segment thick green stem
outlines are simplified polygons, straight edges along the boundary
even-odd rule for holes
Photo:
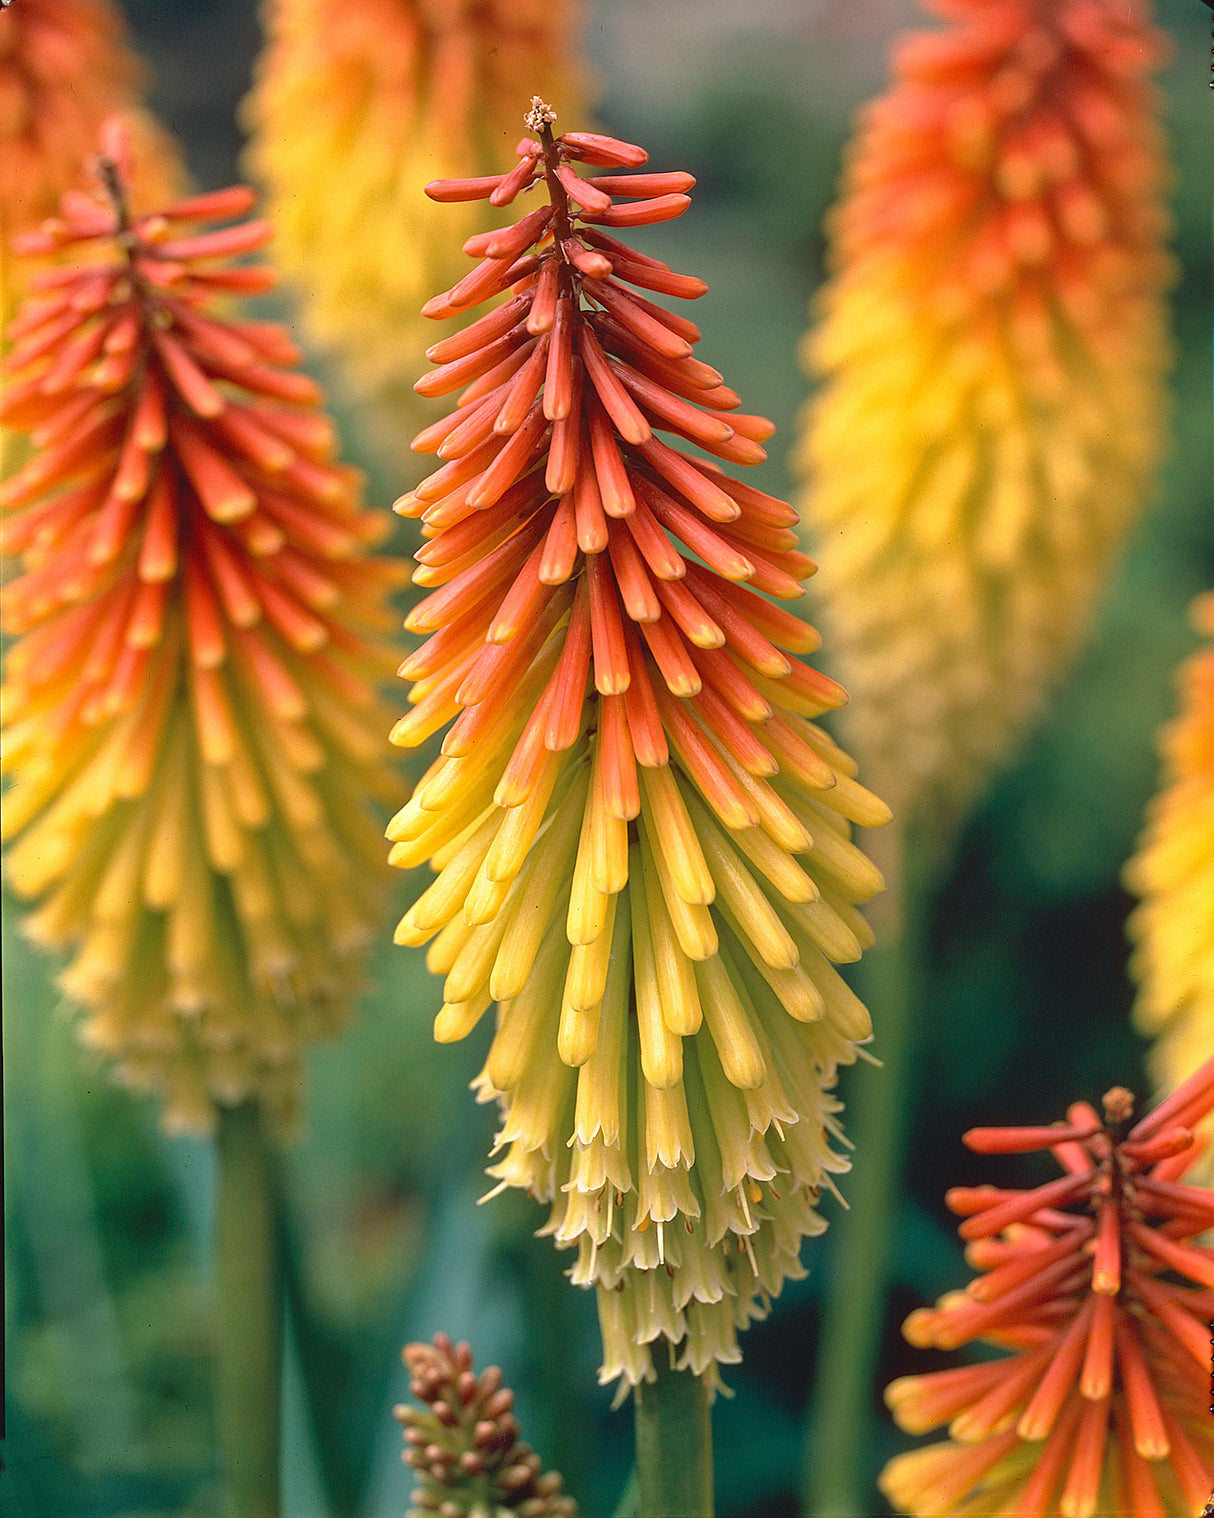
[[[656,1382],[639,1384],[635,1392],[635,1416],[639,1518],[713,1518],[712,1450],[709,1393],[705,1381],[691,1372],[674,1370],[661,1340],[655,1347]]]
[[[857,976],[859,992],[871,1010],[875,1028],[874,1049],[882,1068],[857,1070],[845,1114],[846,1130],[855,1147],[854,1170],[845,1188],[849,1211],[832,1227],[833,1251],[802,1464],[802,1507],[815,1518],[852,1518],[872,1511],[874,1500],[864,1454],[870,1448],[875,1369],[880,1347],[907,1132],[913,1104],[914,1029],[925,971],[926,923],[933,874],[913,833],[891,841],[890,882],[899,921],[892,925],[885,942],[867,953]]]
[[[216,1228],[216,1277],[218,1324],[216,1379],[217,1414],[226,1518],[279,1518],[282,1348],[282,1302],[275,1206],[276,1182],[273,1151],[256,1102],[220,1110],[217,1135],[218,1193]]]

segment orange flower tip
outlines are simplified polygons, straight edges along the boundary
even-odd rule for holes
[[[1171,1446],[1166,1437],[1145,1435],[1136,1438],[1134,1447],[1137,1453],[1145,1460],[1155,1462],[1167,1459],[1171,1452]]]
[[[419,518],[426,508],[427,503],[419,498],[412,490],[395,499],[392,508],[395,513],[408,518]]]
[[[1182,1153],[1194,1146],[1197,1137],[1192,1129],[1182,1126],[1164,1130],[1153,1138],[1142,1142],[1126,1141],[1119,1146],[1121,1153],[1145,1167]]]
[[[500,175],[458,179],[443,179],[430,182],[424,188],[424,193],[434,201],[444,203],[469,201],[488,198],[501,182],[504,176]]]
[[[618,669],[610,668],[601,672],[596,669],[595,676],[595,687],[600,695],[624,695],[630,687],[631,678],[627,669]]]
[[[449,298],[448,293],[444,293],[427,300],[421,308],[421,314],[429,319],[440,320],[446,319],[459,313],[460,308],[452,303]]]
[[[669,193],[685,193],[694,188],[697,179],[687,171],[667,171],[654,173],[598,176],[594,181],[596,187],[612,196],[633,197],[649,197]],[[687,276],[679,276],[690,283],[704,286],[703,294],[707,287],[702,280],[694,280]]]
[[[233,484],[229,487],[211,491],[206,502],[207,515],[216,522],[225,525],[242,520],[253,513],[257,505],[257,495],[246,486]]]
[[[245,215],[256,203],[257,193],[251,186],[239,184],[184,199],[175,203],[172,208],[173,220],[217,220],[233,218]]]
[[[590,213],[608,211],[612,205],[611,196],[591,182],[583,179],[569,165],[561,164],[555,169],[556,176],[572,201]]]
[[[1214,1055],[1179,1086],[1161,1103],[1138,1122],[1128,1136],[1130,1141],[1139,1142],[1150,1137],[1171,1124],[1183,1114],[1186,1125],[1197,1121],[1214,1107]]]
[[[24,257],[33,257],[54,252],[59,248],[62,234],[66,231],[66,225],[55,217],[44,221],[40,230],[16,235],[11,240],[11,245],[15,253]]]
[[[501,207],[511,204],[523,190],[529,187],[535,176],[535,161],[530,158],[524,158],[516,167],[504,176],[488,197],[489,203],[495,207]]]
[[[932,1309],[916,1309],[908,1316],[903,1325],[903,1335],[909,1344],[917,1348],[930,1348],[936,1346],[935,1329],[935,1322],[937,1315]]]
[[[965,1187],[960,1186],[948,1188],[945,1193],[945,1203],[954,1214],[965,1216],[975,1214],[993,1205],[1004,1197],[1005,1193],[998,1188],[988,1185]]]
[[[600,134],[574,131],[562,134],[560,141],[563,155],[599,167],[616,167],[639,168],[649,161],[649,153],[643,147]]]
[[[1035,1127],[973,1128],[962,1135],[962,1142],[974,1152],[989,1154],[1025,1152],[1047,1148],[1059,1143],[1086,1140],[1099,1131],[1099,1127],[1058,1124]]]
[[[648,200],[638,200],[626,205],[612,205],[609,210],[600,212],[582,211],[581,218],[586,223],[628,228],[654,224],[680,217],[691,205],[690,196],[680,194],[659,196]]]

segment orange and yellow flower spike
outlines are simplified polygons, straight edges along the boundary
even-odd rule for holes
[[[1138,853],[1126,869],[1126,883],[1143,899],[1128,923],[1137,947],[1130,967],[1141,985],[1135,1012],[1138,1029],[1156,1039],[1151,1058],[1154,1077],[1167,1088],[1191,1072],[1214,1047],[1214,646],[1208,645],[1191,656],[1180,672],[1182,710],[1162,732],[1163,788],[1153,803]],[[1192,605],[1193,625],[1208,638],[1214,638],[1214,593],[1206,593]]]
[[[309,338],[336,358],[340,375],[377,428],[377,441],[407,460],[406,437],[424,419],[409,387],[423,370],[427,336],[417,310],[430,293],[458,277],[461,241],[490,225],[481,202],[444,210],[419,201],[415,186],[439,175],[488,172],[517,136],[518,99],[529,86],[580,111],[587,88],[576,45],[582,10],[575,0],[492,0],[474,7],[448,0],[266,0],[267,44],[247,106],[250,172],[267,190],[267,212],[277,231],[275,257],[299,297]]]
[[[1209,1417],[1209,1321],[1214,1312],[1214,1249],[1197,1241],[1214,1226],[1214,1192],[1182,1182],[1202,1146],[1191,1130],[1214,1106],[1214,1059],[1209,1059],[1190,1079],[1131,1128],[1132,1097],[1121,1087],[1105,1095],[1103,1120],[1088,1103],[1073,1104],[1064,1123],[1038,1128],[974,1129],[964,1137],[969,1148],[994,1155],[1050,1148],[1064,1177],[1031,1189],[955,1188],[947,1196],[977,1275],[968,1287],[910,1315],[903,1333],[916,1346],[950,1350],[978,1340],[1011,1351],[1013,1355],[897,1380],[885,1397],[901,1427],[918,1434],[948,1424],[950,1439],[893,1458],[879,1485],[898,1512],[914,1515],[1032,1515],[1036,1518],[1087,1518],[1116,1513],[1142,1518],[1199,1518],[1214,1480],[1214,1421]]]
[[[84,1041],[115,1059],[125,1080],[162,1091],[169,1126],[207,1127],[214,1105],[255,1097],[284,1119],[297,1103],[302,1048],[346,1020],[383,893],[384,872],[368,793],[392,793],[381,749],[385,720],[373,686],[392,666],[385,589],[398,579],[396,566],[367,554],[383,525],[360,509],[359,475],[333,461],[334,434],[315,382],[297,370],[298,351],[280,326],[220,317],[214,302],[273,287],[269,270],[230,260],[267,242],[267,223],[242,219],[254,198],[243,186],[196,197],[148,215],[130,211],[122,145],[111,133],[91,192],[68,191],[59,214],[23,240],[25,252],[85,258],[42,273],[12,328],[0,422],[30,435],[34,457],[0,489],[4,551],[23,555],[24,572],[3,589],[4,627],[12,638],[3,693],[4,825],[13,890],[38,902],[25,924],[35,942],[71,953],[61,984],[87,1007]]]
[[[1163,199],[1167,177],[1150,75],[1166,51],[1145,6],[1105,0],[924,0],[946,25],[905,38],[895,57],[895,84],[863,114],[831,230],[834,273],[822,293],[804,357],[822,387],[807,411],[798,461],[806,477],[803,512],[817,542],[830,547],[818,587],[842,675],[854,697],[848,732],[895,811],[955,819],[1015,744],[1082,635],[1107,572],[1143,503],[1158,455],[1168,352],[1164,295],[1171,277]]]
[[[834,1072],[871,1033],[868,1015],[832,966],[858,957],[871,935],[856,906],[881,888],[880,875],[850,839],[851,824],[880,825],[889,815],[814,719],[843,702],[843,691],[801,660],[819,644],[815,630],[770,599],[795,600],[814,565],[798,550],[791,506],[729,476],[720,465],[759,462],[771,424],[743,413],[719,372],[692,356],[699,329],[649,297],[698,298],[707,286],[618,240],[617,233],[682,214],[694,180],[687,173],[642,173],[644,149],[591,133],[551,134],[552,111],[536,100],[510,172],[429,185],[433,200],[509,205],[528,188],[530,208],[515,225],[472,237],[473,270],[423,308],[434,319],[463,315],[495,296],[503,303],[427,351],[437,367],[416,385],[427,396],[463,391],[455,409],[413,442],[442,463],[396,506],[424,524],[415,582],[430,589],[406,623],[427,639],[401,668],[415,684],[394,741],[412,746],[447,728],[440,753],[389,830],[397,865],[432,864],[437,878],[399,923],[398,942],[430,945],[427,964],[447,979],[435,1036],[460,1039],[496,1001],[498,1027],[477,1089],[503,1106],[494,1176],[553,1204],[546,1231],[578,1252],[573,1281],[597,1288],[605,1347],[604,1379],[649,1380],[653,1341],[665,1337],[697,1375],[738,1357],[736,1333],[799,1266],[800,1239],[821,1230],[817,1193],[846,1162],[835,1151]]]
[[[33,229],[56,210],[61,193],[80,182],[82,165],[95,148],[103,122],[114,113],[124,112],[132,140],[133,190],[140,204],[165,204],[182,192],[184,175],[179,152],[169,136],[139,107],[141,66],[128,46],[121,11],[107,0],[21,0],[0,10],[0,245],[0,335],[25,292],[24,274],[10,247],[12,238]]]

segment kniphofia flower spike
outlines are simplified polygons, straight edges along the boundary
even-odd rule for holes
[[[183,189],[183,171],[176,145],[137,104],[142,71],[126,40],[121,10],[106,0],[22,0],[0,12],[0,223],[0,244],[32,229],[55,212],[61,193],[80,183],[84,162],[95,149],[102,123],[116,111],[125,111],[133,143],[134,189],[140,203],[165,204]],[[8,250],[0,250],[0,334],[25,290],[23,270]]]
[[[534,185],[537,202],[516,224],[466,243],[477,266],[424,310],[441,319],[504,296],[488,314],[428,350],[438,367],[417,385],[427,395],[463,390],[457,408],[414,440],[444,462],[396,507],[425,524],[415,582],[432,589],[407,620],[427,641],[403,664],[414,704],[393,739],[415,745],[453,721],[440,754],[390,828],[396,864],[431,862],[439,877],[400,922],[398,942],[431,945],[428,965],[447,977],[436,1037],[462,1038],[496,1000],[499,1024],[477,1089],[505,1112],[492,1175],[553,1204],[547,1231],[579,1252],[572,1279],[598,1288],[607,1378],[650,1375],[650,1342],[664,1335],[697,1373],[737,1357],[736,1332],[798,1266],[801,1236],[819,1231],[818,1188],[845,1163],[832,1149],[835,1070],[871,1032],[868,1016],[831,964],[857,958],[870,933],[855,904],[880,888],[879,874],[849,840],[850,823],[882,824],[888,810],[854,780],[854,765],[812,720],[844,699],[841,689],[802,661],[818,635],[767,596],[794,599],[813,565],[797,550],[792,507],[728,476],[717,464],[757,462],[771,424],[743,413],[718,372],[692,356],[698,329],[649,296],[700,297],[705,284],[623,244],[615,234],[683,213],[691,176],[642,172],[643,149],[590,133],[551,134],[551,112],[537,99],[509,173],[429,185],[434,199],[508,205]]]
[[[829,549],[816,590],[853,702],[845,729],[895,811],[957,817],[1020,736],[1083,634],[1109,567],[1145,499],[1159,451],[1168,347],[1164,297],[1173,266],[1164,248],[1166,171],[1150,74],[1166,51],[1144,5],[1108,0],[924,0],[945,25],[907,37],[895,55],[895,83],[862,117],[831,231],[834,273],[823,291],[805,357],[823,386],[809,409],[802,447],[807,525]]]
[[[1182,711],[1163,731],[1164,788],[1153,802],[1139,851],[1126,869],[1126,883],[1143,898],[1128,923],[1136,948],[1131,967],[1141,985],[1134,1016],[1141,1031],[1157,1038],[1150,1057],[1155,1078],[1167,1088],[1192,1071],[1214,1046],[1214,644],[1207,644],[1187,660],[1180,673]],[[1200,633],[1214,639],[1214,595],[1211,591],[1194,601],[1191,618]]]
[[[1013,1356],[896,1380],[885,1395],[901,1427],[916,1434],[947,1423],[951,1439],[895,1458],[886,1468],[880,1485],[898,1511],[916,1515],[999,1515],[1004,1518],[1198,1518],[1214,1480],[1214,1420],[1209,1416],[1210,1320],[1214,1313],[1214,1248],[1197,1241],[1214,1226],[1214,1192],[1182,1182],[1203,1147],[1192,1129],[1214,1106],[1214,1057],[1133,1127],[1131,1096],[1121,1087],[1105,1095],[1103,1120],[1086,1102],[1071,1106],[1065,1123],[1041,1128],[976,1129],[964,1136],[969,1148],[994,1155],[1049,1148],[1065,1172],[1061,1178],[1024,1191],[982,1186],[948,1192],[971,1263],[980,1273],[967,1288],[909,1316],[903,1332],[916,1345],[952,1350],[977,1339],[1013,1351]]]
[[[24,555],[25,572],[4,587],[2,609],[12,644],[3,694],[3,765],[13,780],[3,806],[10,882],[19,895],[41,899],[25,926],[38,943],[72,952],[61,984],[88,1007],[84,1040],[115,1058],[128,1081],[163,1091],[171,1125],[207,1126],[213,1104],[255,1095],[284,1117],[297,1104],[301,1046],[341,1025],[358,985],[363,948],[377,919],[385,874],[369,797],[391,787],[382,761],[385,720],[372,686],[391,666],[385,593],[398,568],[367,553],[383,525],[360,509],[358,474],[332,461],[334,434],[315,382],[295,369],[299,353],[280,326],[221,317],[215,302],[271,288],[267,269],[230,261],[267,241],[266,223],[241,219],[254,198],[243,186],[202,195],[146,216],[129,212],[123,142],[109,132],[93,193],[68,192],[58,216],[22,242],[24,251],[85,258],[34,276],[35,291],[13,324],[0,421],[29,433],[37,452],[0,491],[4,550]]]

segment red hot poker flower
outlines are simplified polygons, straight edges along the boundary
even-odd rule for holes
[[[478,1088],[505,1110],[494,1176],[553,1204],[548,1231],[579,1252],[572,1279],[598,1289],[607,1378],[650,1378],[652,1341],[665,1336],[698,1374],[739,1356],[735,1334],[792,1272],[802,1236],[821,1230],[817,1191],[844,1162],[830,1150],[836,1104],[826,1091],[871,1024],[831,963],[857,958],[871,935],[855,905],[880,888],[880,875],[850,841],[850,823],[879,824],[889,817],[813,719],[845,699],[839,688],[800,660],[818,646],[815,630],[766,598],[793,599],[813,566],[798,550],[793,509],[717,467],[758,462],[771,424],[744,413],[718,372],[692,355],[699,329],[648,297],[698,298],[706,285],[618,241],[617,232],[682,214],[692,176],[642,173],[644,149],[591,133],[552,134],[548,109],[536,101],[515,167],[504,174],[430,185],[440,202],[482,197],[504,207],[535,185],[543,198],[513,226],[468,240],[478,265],[424,308],[434,318],[458,315],[495,296],[504,302],[428,352],[438,367],[416,387],[435,397],[463,390],[457,408],[414,440],[443,463],[397,506],[425,524],[415,581],[432,589],[406,624],[428,639],[401,669],[416,685],[395,741],[415,745],[450,723],[442,752],[390,829],[397,864],[433,863],[438,878],[399,924],[398,942],[431,945],[428,965],[447,979],[435,1036],[459,1039],[498,1001],[498,1029]]]
[[[805,356],[822,382],[810,409],[802,449],[807,523],[832,550],[816,590],[853,698],[850,730],[898,811],[956,820],[1023,732],[1083,635],[1108,570],[1145,500],[1160,452],[1169,348],[1165,294],[1174,269],[1165,248],[1167,169],[1150,75],[1167,51],[1148,4],[1105,0],[922,0],[942,24],[906,37],[894,52],[892,85],[864,111],[848,163],[844,198],[830,221],[833,270]]]
[[[0,422],[28,433],[37,452],[0,490],[4,550],[23,555],[25,571],[3,589],[4,628],[15,637],[7,662],[3,709],[9,880],[20,895],[40,900],[26,927],[39,943],[73,952],[62,985],[89,1008],[84,1038],[117,1060],[126,1079],[163,1091],[170,1124],[206,1127],[216,1103],[256,1094],[282,1115],[297,1102],[301,1046],[339,1026],[350,1008],[382,890],[377,831],[366,801],[386,784],[375,682],[391,669],[385,588],[399,579],[397,567],[366,552],[383,527],[361,509],[358,474],[332,461],[334,434],[315,382],[295,369],[299,354],[281,327],[218,315],[216,299],[266,291],[275,281],[266,269],[229,261],[268,240],[266,223],[243,220],[213,231],[196,224],[244,215],[254,196],[242,186],[195,197],[152,215],[131,216],[122,144],[110,133],[95,193],[68,192],[60,215],[23,240],[23,251],[87,258],[35,276],[35,290],[12,325]]]
[[[964,1136],[969,1148],[994,1154],[1050,1148],[1065,1174],[1032,1189],[956,1188],[946,1196],[979,1275],[967,1288],[909,1316],[903,1332],[916,1345],[950,1350],[977,1339],[1015,1351],[1011,1357],[893,1381],[885,1397],[902,1427],[917,1434],[948,1422],[951,1439],[895,1458],[882,1473],[881,1488],[899,1511],[915,1515],[1014,1514],[1019,1518],[1092,1518],[1098,1514],[1133,1514],[1135,1518],[1198,1518],[1214,1478],[1214,1421],[1208,1416],[1209,1321],[1214,1314],[1214,1250],[1198,1239],[1214,1226],[1214,1192],[1181,1181],[1203,1147],[1191,1129],[1214,1105],[1214,1059],[1210,1059],[1169,1098],[1127,1131],[1133,1098],[1121,1087],[1106,1094],[1104,1120],[1085,1102],[1070,1107],[1066,1123],[1040,1128],[975,1129]]]

